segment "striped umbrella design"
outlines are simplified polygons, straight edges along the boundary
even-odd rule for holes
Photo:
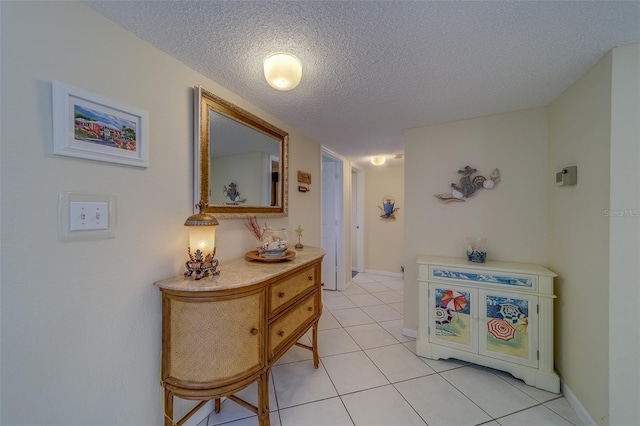
[[[513,324],[517,323],[519,318],[524,317],[524,315],[518,307],[512,304],[501,304],[500,307],[499,313],[502,315],[503,319]]]
[[[436,324],[442,325],[445,324],[449,324],[451,321],[452,317],[451,312],[447,309],[439,307],[436,307],[435,312],[435,320]]]
[[[493,318],[487,322],[487,326],[488,332],[496,338],[504,341],[508,341],[514,338],[516,331],[512,325],[507,321],[499,319]]]

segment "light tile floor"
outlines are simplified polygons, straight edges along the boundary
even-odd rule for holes
[[[343,425],[446,425],[455,426],[484,424],[490,426],[582,425],[577,415],[563,396],[532,387],[506,373],[456,360],[432,360],[415,356],[415,339],[403,336],[403,280],[392,277],[362,273],[354,277],[349,287],[343,292],[324,291],[323,298],[325,308],[319,324],[319,353],[322,365],[314,370],[310,351],[295,346],[281,358],[272,369],[270,391],[271,424],[275,426],[312,425],[338,426]],[[252,412],[226,399],[219,414],[213,413],[197,426],[230,425],[258,425],[257,418]],[[238,395],[255,405],[257,398],[257,389],[254,383]],[[309,336],[304,336],[305,343],[310,344]]]

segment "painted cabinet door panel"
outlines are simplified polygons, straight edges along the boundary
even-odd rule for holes
[[[483,355],[533,367],[538,367],[537,350],[538,315],[537,313],[538,297],[521,293],[495,292],[480,289],[478,299],[480,312],[479,335],[479,353]]]
[[[436,283],[430,283],[429,288],[429,340],[438,344],[477,353],[478,347],[477,318],[477,306],[478,290],[462,286]]]

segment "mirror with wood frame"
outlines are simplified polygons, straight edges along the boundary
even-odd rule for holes
[[[194,204],[203,201],[205,212],[212,213],[221,218],[245,218],[250,216],[267,217],[288,216],[288,134],[280,129],[237,106],[207,91],[201,87],[195,87],[195,95],[196,111],[194,160]]]

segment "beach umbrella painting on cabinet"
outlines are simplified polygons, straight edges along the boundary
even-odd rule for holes
[[[449,290],[442,293],[441,303],[444,307],[454,311],[460,311],[464,309],[468,304],[467,300],[464,295],[456,291]]]
[[[451,323],[452,317],[450,310],[440,307],[436,307],[435,312],[435,322],[440,325],[447,324]]]
[[[496,338],[505,341],[509,341],[515,337],[516,331],[512,325],[507,321],[494,318],[487,322],[487,326],[488,332]]]
[[[499,312],[505,320],[512,324],[516,324],[520,319],[525,317],[525,316],[518,307],[512,304],[501,304]]]

